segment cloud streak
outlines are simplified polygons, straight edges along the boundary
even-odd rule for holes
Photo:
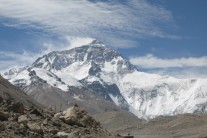
[[[164,58],[159,58],[151,54],[148,54],[148,55],[140,57],[130,57],[130,62],[133,64],[143,68],[162,68],[178,68],[195,67],[207,67],[207,56],[199,57],[190,57],[186,58],[186,57],[170,59]]]
[[[35,58],[39,55],[37,54],[32,53],[25,51],[24,51],[21,53],[16,53],[4,51],[0,51],[0,64],[1,64],[0,68],[0,72],[2,73],[6,71],[9,71],[7,70],[13,68],[17,67],[15,68],[23,67],[27,65],[28,65],[34,61],[34,57]]]
[[[186,57],[167,59],[169,58],[160,58],[155,56],[151,54],[150,54],[143,56],[131,57],[129,58],[130,62],[138,67],[138,69],[142,70],[142,71],[155,74],[173,76],[177,78],[207,78],[207,56],[199,57]]]
[[[174,77],[183,79],[183,78],[187,79],[185,78],[207,78],[207,71],[205,67],[188,67],[184,68],[166,68],[150,69],[146,71],[149,73],[150,73],[162,75],[174,76]]]
[[[29,27],[43,30],[50,33],[55,33],[61,35],[84,37],[89,37],[96,38],[108,42],[112,45],[116,47],[125,47],[116,40],[122,38],[126,38],[128,42],[133,38],[154,37],[177,39],[177,36],[166,34],[156,23],[169,23],[173,22],[173,18],[171,13],[167,10],[160,6],[156,6],[151,4],[146,1],[142,0],[135,0],[117,1],[119,0],[105,2],[101,1],[92,2],[87,0],[19,0],[17,1],[13,0],[0,0],[0,16],[2,21],[4,25],[16,27]]]
[[[77,38],[79,37],[73,38],[69,37],[68,39],[66,36],[67,43],[60,45],[57,46],[51,43],[44,43],[41,50],[38,52],[23,51],[19,53],[7,51],[0,51],[0,73],[3,73],[7,71],[12,68],[18,68],[30,65],[38,58],[52,51],[59,51],[66,50],[79,46],[88,44],[94,39],[90,38]]]

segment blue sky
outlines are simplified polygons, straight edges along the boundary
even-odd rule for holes
[[[84,44],[88,43],[93,39],[99,39],[111,47],[119,51],[142,71],[167,75],[171,75],[182,78],[197,77],[207,77],[207,26],[206,28],[207,21],[206,10],[207,0],[160,0],[156,1],[152,0],[92,0],[82,0],[78,1],[74,0],[35,0],[20,0],[16,1],[12,0],[0,0],[0,66],[1,73],[13,67],[19,67],[31,64],[37,58],[42,55],[54,50],[60,50],[69,49]]]

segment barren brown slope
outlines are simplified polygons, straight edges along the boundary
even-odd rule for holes
[[[24,90],[24,91],[38,102],[43,105],[47,107],[53,107],[57,111],[64,110],[76,104],[83,108],[88,112],[92,114],[97,113],[108,111],[119,110],[121,109],[113,103],[106,100],[95,92],[85,87],[81,88],[70,87],[70,90],[67,92],[62,91],[62,90],[44,83],[39,83],[37,84],[31,85]]]
[[[187,114],[172,116],[161,116],[151,120],[149,122],[142,120],[139,119],[129,113],[125,112],[106,112],[103,114],[96,114],[95,116],[96,120],[100,121],[102,125],[103,126],[111,132],[115,134],[126,135],[129,133],[137,138],[207,138],[207,115],[199,115]]]
[[[41,105],[32,98],[20,90],[16,87],[6,80],[1,76],[0,77],[0,96],[4,98],[5,99],[13,100],[17,102],[20,102],[26,105],[27,106],[43,107]]]

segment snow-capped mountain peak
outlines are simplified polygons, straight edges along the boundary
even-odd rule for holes
[[[179,79],[168,76],[163,76],[141,72],[118,52],[106,46],[98,40],[94,40],[90,44],[74,48],[70,50],[52,52],[39,58],[29,67],[18,70],[19,71],[13,70],[4,75],[10,82],[22,88],[32,84],[35,81],[40,80],[52,86],[67,92],[70,87],[87,87],[95,91],[106,99],[113,102],[123,108],[130,111],[139,117],[150,118],[160,115],[172,115],[184,113],[205,112],[207,111],[207,87],[205,84],[207,83],[207,79]]]
[[[89,45],[86,45],[69,50],[62,51],[52,52],[39,58],[33,63],[33,67],[42,68],[46,69],[47,70],[65,70],[68,66],[76,64],[80,64],[84,65],[88,64],[88,66],[96,64],[106,71],[117,71],[117,73],[123,73],[124,69],[126,72],[127,70],[131,72],[131,71],[135,70],[136,67],[131,64],[126,60],[122,57],[122,55],[114,50],[107,47],[104,44],[97,40],[92,41]]]

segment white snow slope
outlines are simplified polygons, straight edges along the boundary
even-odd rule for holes
[[[18,70],[12,70],[4,75],[10,82],[18,86],[20,85],[26,86],[31,84],[31,76],[28,72],[34,71],[38,77],[45,81],[50,85],[61,89],[66,92],[70,86],[81,87],[87,84],[93,84],[94,82],[98,82],[104,86],[105,84],[110,85],[115,84],[127,103],[129,111],[141,118],[153,118],[160,115],[173,115],[187,113],[197,113],[195,112],[203,113],[207,112],[207,79],[179,79],[168,76],[162,76],[154,74],[150,74],[139,71],[119,54],[119,53],[109,48],[105,47],[105,45],[96,40],[88,45],[61,52],[52,52],[36,60],[31,66]],[[115,104],[120,105],[121,100],[119,100],[118,96],[109,92],[108,93],[109,97],[113,100]],[[82,80],[84,80],[85,84],[81,84]]]

